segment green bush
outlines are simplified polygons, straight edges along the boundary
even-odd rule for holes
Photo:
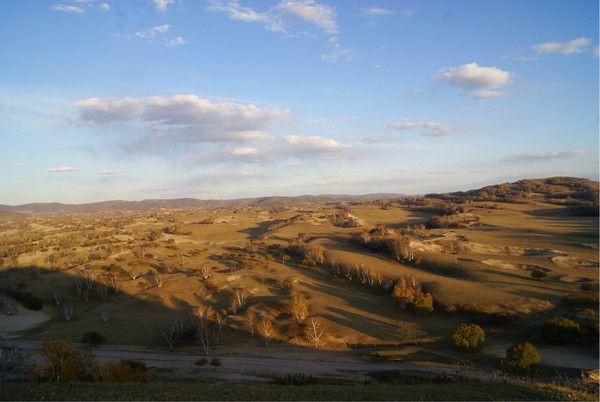
[[[452,342],[454,346],[465,349],[475,349],[485,341],[485,332],[480,326],[475,324],[471,324],[461,323],[458,327],[454,332],[452,336]]]
[[[541,331],[540,335],[541,339],[549,343],[558,344],[576,344],[581,342],[582,336],[582,331],[579,324],[565,317],[555,317],[546,321]]]
[[[433,296],[429,293],[421,293],[417,295],[413,303],[413,308],[418,312],[425,313],[433,311]]]
[[[506,360],[509,365],[518,367],[523,369],[527,369],[531,364],[536,364],[540,362],[540,356],[536,349],[531,343],[525,342],[526,343],[516,344],[508,348],[506,354]]]

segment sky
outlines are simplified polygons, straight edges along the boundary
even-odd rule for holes
[[[462,190],[520,179],[561,175],[598,179],[599,142],[598,2],[594,0],[436,1],[228,0],[22,0],[1,3],[0,27],[0,204],[56,201],[74,203],[119,199],[132,200],[187,197],[217,199],[275,195],[396,193],[417,194]]]

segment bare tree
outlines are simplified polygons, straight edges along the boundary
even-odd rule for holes
[[[173,352],[176,342],[178,334],[176,329],[172,325],[168,325],[167,327],[160,330],[159,333],[162,338],[164,341],[168,346],[171,352]]]
[[[203,264],[199,271],[202,279],[205,280],[209,279],[212,276],[211,271],[212,270],[210,266],[207,264]]]
[[[137,279],[140,275],[140,271],[135,268],[131,268],[128,272],[129,277],[133,280]]]
[[[70,321],[72,319],[74,312],[74,308],[73,304],[69,303],[63,303],[62,306],[61,312],[66,321]]]
[[[108,297],[109,289],[105,286],[101,285],[97,285],[95,288],[97,294],[100,298],[101,300],[105,301]]]
[[[218,343],[220,339],[221,327],[223,318],[220,314],[210,307],[196,307],[193,317],[195,334],[197,342],[201,345],[205,353],[208,354],[213,343]]]
[[[245,289],[236,289],[233,294],[230,300],[229,307],[233,314],[237,314],[239,310],[244,308],[246,304],[248,294]]]
[[[260,320],[257,324],[256,329],[257,333],[263,338],[265,346],[267,346],[270,339],[273,337],[274,333],[274,329],[271,320],[265,317]]]
[[[81,295],[81,296],[84,301],[84,302],[88,302],[89,298],[89,290],[87,289],[83,289]]]
[[[120,279],[117,275],[113,274],[112,274],[109,279],[109,285],[113,292],[116,294],[118,293],[120,286]]]
[[[155,285],[159,288],[161,288],[164,284],[165,282],[163,277],[160,273],[156,272],[153,274],[153,278]]]
[[[83,280],[80,278],[78,278],[75,282],[75,289],[76,295],[81,297],[82,296],[83,286]]]
[[[84,280],[84,284],[87,289],[90,290],[93,288],[94,284],[94,279],[92,275],[86,272],[83,279]]]
[[[100,313],[101,320],[105,323],[107,323],[109,319],[108,315],[105,310],[101,310]]]
[[[52,293],[52,297],[54,301],[57,306],[61,304],[62,300],[62,296],[60,292],[56,290],[53,290]]]
[[[325,340],[326,333],[321,324],[320,321],[312,317],[308,322],[307,326],[305,327],[304,334],[307,340],[313,347],[318,348],[324,344]]]

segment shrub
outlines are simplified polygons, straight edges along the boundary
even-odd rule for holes
[[[425,313],[433,311],[433,296],[429,293],[420,293],[415,299],[413,303],[413,308],[418,312]]]
[[[582,337],[582,332],[579,324],[565,317],[555,317],[546,321],[541,331],[540,336],[545,342],[556,344],[575,344],[580,342]]]
[[[536,269],[531,271],[531,277],[535,280],[540,281],[548,276],[547,273],[542,270],[541,270]]]
[[[454,332],[452,336],[452,342],[454,346],[465,349],[475,349],[485,341],[485,333],[483,329],[479,326],[475,324],[471,324],[461,323],[457,329]]]
[[[51,341],[44,339],[41,346],[41,353],[46,362],[46,366],[41,367],[40,376],[47,381],[58,382],[74,382],[78,380],[87,380],[91,378],[95,364],[90,355],[83,353],[74,347],[70,340],[65,340]]]
[[[91,346],[96,346],[102,344],[106,341],[105,337],[99,333],[94,331],[89,331],[84,334],[84,335],[82,339],[82,342]]]
[[[532,364],[536,364],[540,362],[540,356],[536,349],[531,343],[525,342],[526,343],[516,344],[508,348],[506,352],[506,360],[509,365],[518,367],[523,369],[527,369]]]
[[[197,360],[194,363],[196,366],[201,367],[207,364],[208,362],[209,361],[205,358],[201,358]]]
[[[221,366],[222,364],[221,360],[217,357],[211,358],[210,365],[213,366],[213,370],[216,370],[216,368]]]
[[[150,380],[146,367],[143,363],[132,361],[123,360],[119,362],[108,362],[102,365],[96,378],[97,381],[102,382],[119,383],[142,382],[146,382]]]

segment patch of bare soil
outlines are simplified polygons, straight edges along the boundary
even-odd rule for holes
[[[592,260],[566,256],[557,256],[550,259],[556,265],[562,268],[591,268],[598,267],[598,261],[594,261]]]

